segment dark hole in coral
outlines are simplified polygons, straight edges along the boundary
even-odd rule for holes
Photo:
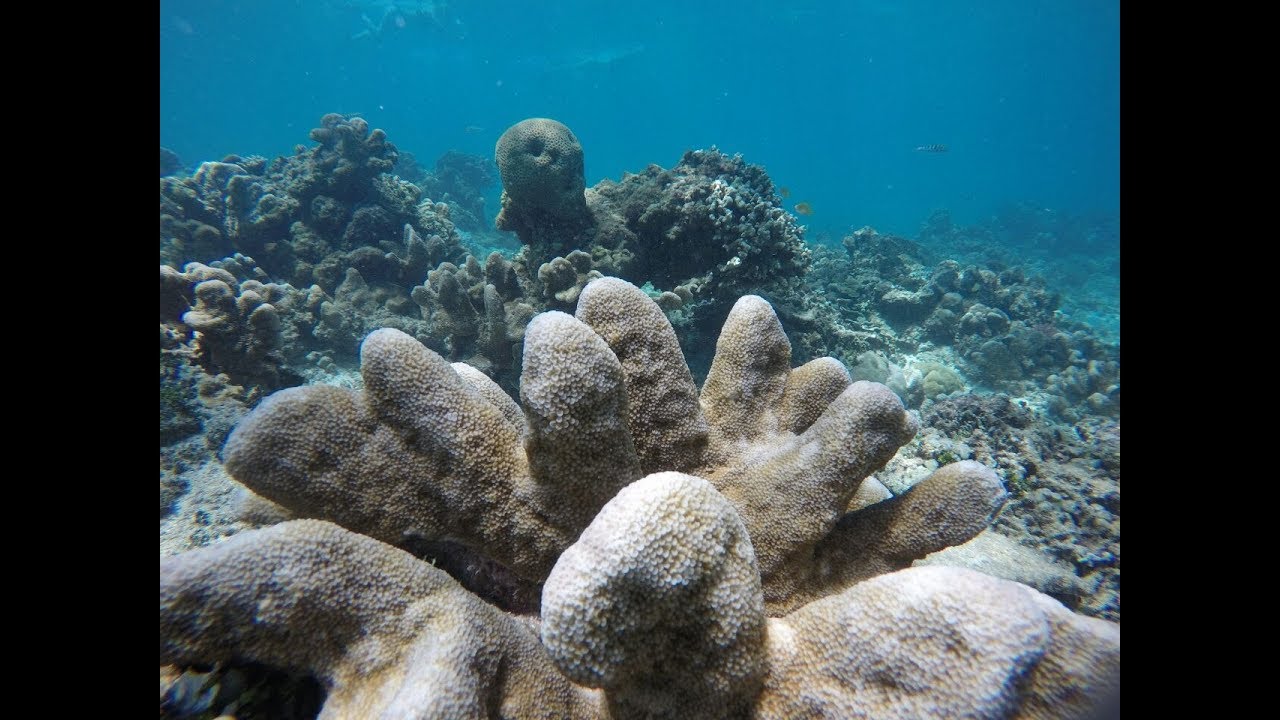
[[[325,699],[324,687],[314,678],[305,674],[292,673],[257,663],[215,665],[196,665],[184,668],[161,667],[160,720],[209,720],[221,716],[232,715],[239,720],[310,720],[318,715]]]
[[[536,615],[540,613],[542,585],[525,579],[502,564],[483,555],[471,548],[458,542],[446,540],[428,540],[421,538],[409,538],[400,544],[405,550],[445,571],[465,588],[487,602],[507,612],[524,615]]]
[[[530,154],[534,156],[538,156],[542,154],[545,147],[544,142],[540,139],[535,138],[530,140],[527,147]]]

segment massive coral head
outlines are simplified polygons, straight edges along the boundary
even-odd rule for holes
[[[497,229],[516,231],[523,243],[533,245],[548,244],[554,235],[575,236],[594,224],[585,199],[584,157],[582,145],[570,129],[558,121],[546,118],[530,118],[516,124],[506,130],[495,145],[495,156],[503,186],[501,209],[496,221]],[[558,250],[568,251],[570,244]]]

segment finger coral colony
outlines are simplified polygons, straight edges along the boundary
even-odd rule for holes
[[[566,125],[543,117],[522,121],[501,134],[494,159],[503,190],[496,226],[519,237],[519,252],[484,251],[484,188],[496,175],[489,160],[450,152],[427,174],[361,118],[329,115],[291,158],[230,158],[160,180],[161,486],[160,647],[162,713],[240,712],[330,718],[506,718],[1091,717],[1108,709],[1119,693],[1118,350],[1080,330],[1053,324],[1059,298],[1025,275],[931,258],[910,241],[864,229],[844,238],[845,255],[811,248],[763,169],[713,149],[687,152],[679,163],[586,187],[582,145]],[[1071,438],[1045,439],[1008,395],[1032,382],[1051,390],[1043,412],[1078,429]],[[905,367],[894,360],[926,343],[946,350]],[[969,233],[936,216],[928,231],[954,238]],[[1084,481],[1081,442],[1101,436]]]

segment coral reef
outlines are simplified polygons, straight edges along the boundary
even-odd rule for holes
[[[417,222],[421,191],[411,184],[388,175],[399,155],[382,130],[370,130],[365,120],[330,113],[310,135],[317,145],[308,151],[299,146],[293,156],[274,159],[229,157],[220,162],[204,162],[192,177],[161,177],[160,190],[161,262],[178,268],[186,263],[240,253],[254,257],[270,276],[301,288],[317,283],[330,293],[342,279],[342,272],[316,272],[335,253],[348,253],[364,246],[373,247],[398,236],[404,225]],[[455,247],[449,259],[460,260],[463,253],[455,237],[441,236]]]
[[[713,150],[691,152],[670,172],[657,168],[585,191],[581,175],[581,148],[566,127],[541,118],[517,125],[499,142],[498,167],[504,168],[505,210],[498,224],[515,223],[527,244],[513,260],[503,260],[480,282],[451,217],[458,200],[421,200],[422,189],[386,174],[400,154],[382,135],[357,118],[328,115],[311,135],[320,145],[274,161],[231,157],[221,163],[206,163],[191,178],[164,178],[161,187],[161,261],[176,270],[187,260],[203,262],[234,253],[255,265],[253,276],[235,275],[238,282],[257,280],[292,298],[296,316],[270,301],[286,328],[282,346],[289,379],[274,380],[234,377],[235,382],[272,389],[295,382],[294,376],[307,371],[313,352],[328,371],[352,364],[360,339],[381,326],[398,328],[453,360],[471,362],[513,392],[524,327],[534,312],[549,309],[571,310],[586,283],[605,274],[664,283],[656,298],[689,331],[681,334],[687,348],[697,347],[699,337],[711,338],[737,296],[794,286],[807,258],[798,225],[779,205],[764,170]],[[436,173],[419,181],[436,191],[479,199],[477,187],[487,181],[486,161],[452,152],[439,159]],[[710,354],[691,357],[700,378]],[[439,286],[450,273],[465,292]]]
[[[483,268],[474,256],[468,255],[461,267],[446,262],[429,272],[425,284],[413,288],[411,296],[431,323],[434,337],[443,340],[442,353],[452,360],[465,361],[482,370],[508,390],[515,390],[515,372],[522,354],[525,328],[536,309],[525,296],[525,284],[521,282],[515,266],[495,250],[486,259]]]
[[[303,291],[287,284],[273,283],[252,258],[240,254],[208,264],[188,263],[181,273],[166,265],[160,267],[161,291],[160,314],[161,354],[194,365],[210,376],[225,374],[228,382],[246,387],[256,398],[281,387],[298,384],[313,371],[312,364],[318,352],[336,353],[321,340],[323,316],[332,307],[333,299],[316,285]]]
[[[532,582],[542,582],[555,560],[611,496],[644,473],[681,469],[708,478],[737,508],[753,537],[771,610],[785,610],[975,535],[999,507],[1005,494],[993,475],[976,464],[947,467],[894,501],[846,514],[859,483],[916,433],[916,422],[889,389],[867,382],[851,383],[843,366],[827,357],[791,371],[789,343],[769,304],[754,295],[741,298],[725,323],[710,373],[699,397],[666,316],[646,294],[623,280],[605,278],[590,283],[579,298],[577,319],[555,311],[536,316],[526,329],[520,395],[527,422],[519,423],[487,398],[498,396],[481,374],[461,376],[441,357],[399,331],[384,329],[369,335],[362,348],[364,391],[318,385],[282,391],[265,400],[234,432],[223,451],[229,473],[251,489],[304,517],[324,518],[395,545],[412,536],[429,541],[447,538],[468,544]],[[912,524],[923,512],[934,517],[927,531]]]
[[[452,359],[470,361],[514,393],[525,326],[533,313],[548,307],[525,266],[491,253],[483,268],[467,252],[451,216],[461,201],[474,210],[482,208],[481,188],[494,180],[485,160],[449,152],[437,162],[437,174],[423,181],[448,201],[423,199],[420,188],[387,174],[399,155],[393,146],[360,119],[328,114],[311,136],[319,145],[276,160],[230,158],[222,163],[207,163],[190,178],[163,178],[161,185],[161,259],[174,277],[162,280],[162,324],[169,322],[170,345],[187,342],[199,331],[218,352],[196,353],[209,373],[227,372],[235,383],[268,391],[294,384],[320,370],[334,373],[355,364],[360,341],[376,328],[395,327]],[[207,307],[189,317],[206,323],[198,329],[180,323],[183,312],[196,303],[193,288],[180,289],[192,266],[179,264],[190,255],[204,263],[237,249],[254,250],[209,263],[234,277],[219,276],[229,292],[205,297]],[[239,332],[258,295],[271,307],[259,310],[252,333]],[[261,219],[263,203],[272,203],[286,215],[268,223]],[[445,275],[456,275],[460,291],[440,286]],[[570,288],[557,287],[549,294],[568,297]],[[571,300],[550,302],[558,307],[572,308]],[[278,334],[271,322],[273,312],[282,329]],[[236,296],[238,304],[236,317],[230,307]]]
[[[1119,628],[1113,624],[1072,614],[1056,602],[1021,585],[954,568],[915,568],[880,576],[779,618],[767,617],[751,541],[733,506],[701,478],[671,472],[650,475],[621,490],[563,554],[547,581],[539,630],[478,600],[442,571],[397,549],[322,521],[300,520],[242,534],[218,545],[161,560],[161,664],[248,661],[311,672],[328,691],[319,717],[463,717],[566,718],[874,716],[879,717],[1083,717],[1113,701],[1119,690]]]
[[[496,221],[497,228],[516,232],[522,242],[535,250],[532,266],[538,264],[554,255],[587,245],[589,241],[586,233],[595,226],[584,197],[585,184],[583,150],[581,144],[569,128],[555,120],[544,118],[530,118],[516,124],[506,130],[496,143],[495,156],[503,184],[502,207]]]
[[[1080,310],[1038,277],[1057,253],[1103,248],[1109,235],[1042,208],[1014,208],[989,222],[962,229],[938,212],[916,242],[864,228],[827,247],[808,247],[764,169],[714,149],[687,152],[680,162],[584,187],[582,147],[569,129],[547,118],[524,121],[506,132],[494,152],[505,190],[497,225],[516,231],[525,246],[514,257],[464,246],[483,220],[482,188],[494,179],[489,160],[450,151],[424,174],[363,120],[329,114],[311,135],[318,145],[272,161],[234,156],[161,181],[161,665],[162,712],[218,714],[261,704],[289,716],[324,703],[320,716],[689,717],[876,716],[1084,717],[1118,693],[1118,626],[1069,611],[1119,621],[1119,347],[1073,319]],[[1028,261],[987,246],[1023,247]]]
[[[858,484],[916,432],[916,423],[888,388],[850,380],[842,365],[827,357],[791,371],[789,346],[769,305],[758,297],[742,297],[726,322],[708,380],[697,396],[666,316],[646,294],[622,280],[606,278],[589,283],[579,299],[578,318],[554,311],[535,316],[527,331],[521,392],[523,414],[481,372],[462,372],[395,329],[374,332],[363,345],[364,392],[317,385],[276,392],[243,421],[226,444],[227,467],[238,479],[311,520],[287,522],[161,561],[161,663],[253,662],[312,673],[328,691],[321,717],[413,716],[602,717],[793,717],[800,709],[821,714],[1074,717],[1118,690],[1119,627],[1079,616],[1026,587],[955,568],[907,568],[913,559],[976,535],[1003,501],[1004,492],[991,470],[974,462],[947,465],[904,494],[847,512]],[[462,539],[532,579],[544,580],[540,623],[532,626],[481,601],[443,571],[390,546],[411,535]]]
[[[714,149],[687,152],[676,166],[668,170],[652,165],[643,172],[586,188],[582,174],[583,149],[569,128],[551,119],[533,118],[510,127],[496,145],[496,158],[504,185],[503,206],[496,226],[516,232],[524,246],[516,259],[531,294],[551,309],[569,309],[585,282],[605,274],[656,287],[666,311],[682,311],[672,319],[691,329],[683,338],[687,351],[713,334],[738,296],[760,292],[783,304],[799,289],[810,258],[799,224],[784,210],[764,169]],[[699,377],[706,370],[701,357],[694,357]]]
[[[487,229],[484,194],[485,190],[498,180],[493,161],[487,158],[451,150],[446,152],[437,159],[434,172],[419,176],[405,175],[420,188],[425,196],[447,204],[450,208],[449,216],[460,231],[481,232]]]
[[[180,274],[168,266],[160,265],[162,348],[166,340],[176,341],[181,336],[188,341],[197,362],[212,374],[225,373],[238,383],[258,386],[268,391],[301,381],[287,370],[283,356],[282,325],[279,312],[270,301],[276,289],[254,279],[241,283],[228,271],[191,262]],[[171,321],[169,328],[182,328],[167,337],[165,320]],[[172,322],[174,315],[179,315],[179,322]]]
[[[1045,406],[1054,417],[1070,421],[1085,415],[1116,416],[1119,411],[1119,349],[1058,311],[1062,296],[1048,289],[1042,279],[1029,276],[1018,267],[997,271],[948,259],[937,260],[934,250],[900,237],[883,235],[865,227],[843,238],[847,258],[819,249],[811,278],[829,288],[830,298],[811,303],[820,318],[811,331],[800,333],[805,352],[825,352],[841,358],[857,358],[860,365],[865,353],[872,351],[900,356],[940,347],[954,356],[954,362],[923,365],[897,390],[913,406],[941,392],[952,392],[966,384],[962,376],[936,375],[930,391],[911,387],[942,366],[952,373],[959,369],[975,385],[1008,392],[1043,394]],[[845,331],[839,318],[859,317],[859,331]]]
[[[619,219],[632,238],[626,245],[634,256],[619,275],[638,283],[649,282],[660,288],[672,289],[698,279],[695,298],[731,303],[750,289],[773,289],[805,273],[809,255],[794,217],[781,207],[771,182],[762,167],[746,163],[740,156],[730,157],[714,149],[687,152],[676,166],[667,171],[652,165],[642,173],[626,175],[620,182],[602,181],[591,190]]]
[[[1119,678],[1119,628],[1074,614],[1028,588],[955,568],[901,569],[925,553],[970,538],[986,525],[1005,493],[991,471],[973,462],[947,465],[901,496],[845,513],[857,485],[916,430],[889,389],[850,381],[841,365],[827,358],[791,371],[785,337],[766,301],[745,296],[728,318],[708,380],[698,398],[664,314],[638,287],[606,277],[581,292],[578,320],[552,310],[530,322],[521,389],[524,422],[481,373],[462,373],[398,331],[378,331],[364,342],[365,393],[330,387],[293,388],[270,397],[239,426],[227,446],[227,467],[243,481],[304,515],[325,517],[393,543],[412,533],[467,539],[532,578],[545,578],[540,624],[531,626],[482,602],[441,570],[377,540],[318,520],[293,521],[161,561],[161,664],[244,661],[310,671],[328,690],[321,717],[501,715],[514,717],[793,716],[802,708],[820,714],[1030,716],[1075,716],[1107,698]],[[654,467],[694,468],[707,479]],[[964,634],[965,656],[947,651]]]
[[[1092,417],[1071,425],[1040,422],[1026,404],[999,394],[990,396],[961,395],[926,406],[922,421],[933,432],[963,439],[978,461],[999,468],[1010,491],[1009,505],[996,521],[996,530],[1039,550],[1075,571],[1081,582],[1056,597],[1069,607],[1101,617],[1118,620],[1120,615],[1120,470],[1119,423],[1107,417]]]

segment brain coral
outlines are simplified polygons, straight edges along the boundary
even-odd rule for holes
[[[851,717],[1071,717],[1098,700],[1118,677],[1118,625],[1080,617],[1024,586],[948,567],[906,569],[913,559],[978,533],[1004,499],[994,472],[974,462],[945,466],[908,493],[850,512],[858,486],[916,432],[916,422],[887,387],[850,381],[842,365],[828,357],[791,370],[787,339],[767,302],[751,295],[740,300],[725,324],[710,374],[699,396],[663,312],[634,285],[606,277],[585,287],[575,317],[553,311],[535,317],[526,333],[520,409],[479,373],[463,372],[397,330],[375,331],[361,348],[366,389],[296,388],[272,395],[239,426],[226,446],[227,469],[238,479],[309,520],[291,522],[161,561],[161,663],[255,661],[311,671],[330,691],[322,717]],[[391,546],[419,536],[462,542],[543,586],[540,630],[479,601],[439,570]]]
[[[585,199],[584,159],[582,146],[570,129],[560,122],[545,118],[531,118],[520,122],[507,129],[496,143],[495,156],[503,184],[502,208],[496,222],[499,229],[518,231],[524,237],[522,230],[544,224],[562,224],[577,225],[590,221]]]

